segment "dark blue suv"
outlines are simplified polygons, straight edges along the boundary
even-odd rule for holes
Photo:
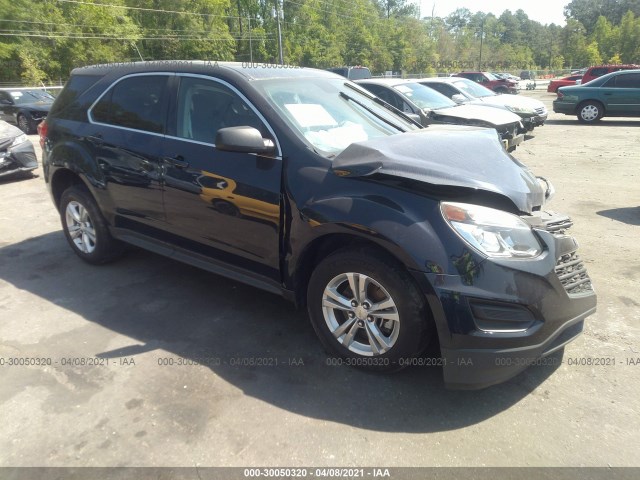
[[[191,62],[151,62],[116,66],[98,66],[75,69],[40,130],[45,178],[71,248],[82,259],[95,265],[115,259],[129,243],[286,297],[308,309],[312,324],[324,346],[343,363],[380,371],[393,371],[416,362],[430,340],[439,343],[445,383],[452,388],[478,388],[504,381],[541,357],[561,348],[581,332],[584,319],[595,310],[596,298],[574,240],[568,233],[570,218],[543,210],[552,188],[504,150],[494,129],[445,125],[424,128],[342,76],[314,69],[268,68],[231,63]]]

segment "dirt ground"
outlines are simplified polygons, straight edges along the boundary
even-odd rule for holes
[[[0,466],[640,466],[640,174],[640,119],[606,119],[594,126],[579,125],[575,118],[550,113],[549,121],[513,154],[538,174],[549,178],[558,190],[549,208],[571,214],[575,223],[572,232],[578,240],[599,297],[598,312],[587,320],[584,335],[567,347],[560,367],[533,367],[507,383],[477,392],[446,391],[438,368],[413,368],[391,376],[374,375],[344,367],[331,367],[304,314],[280,298],[147,252],[135,251],[116,263],[96,268],[83,263],[68,248],[42,178],[0,182],[0,352]],[[522,93],[545,101],[551,111],[552,95],[540,90]],[[27,359],[36,365],[8,366],[11,358]]]

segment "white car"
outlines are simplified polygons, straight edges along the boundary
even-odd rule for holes
[[[520,95],[500,95],[485,87],[465,78],[455,77],[438,77],[436,78],[426,78],[415,81],[437,91],[459,104],[471,104],[489,106],[508,110],[520,116],[523,124],[529,132],[537,126],[543,125],[548,116],[548,111],[544,104],[540,101]]]

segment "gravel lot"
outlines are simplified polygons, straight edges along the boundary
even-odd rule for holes
[[[439,368],[412,368],[392,376],[370,375],[348,367],[330,367],[305,315],[278,297],[146,252],[134,251],[117,263],[96,268],[80,261],[68,247],[42,178],[0,182],[0,356],[6,364],[0,367],[0,466],[629,466],[640,466],[640,190],[640,119],[606,119],[594,126],[579,125],[575,118],[551,113],[548,123],[514,153],[517,158],[554,183],[557,193],[549,208],[571,214],[575,223],[572,232],[577,238],[599,296],[598,312],[587,320],[584,334],[566,348],[561,366],[534,366],[508,383],[477,392],[445,391]],[[52,365],[8,366],[9,358],[50,359]],[[521,93],[544,100],[550,109],[553,95],[538,91]],[[593,365],[604,357],[615,365]],[[262,366],[241,365],[254,361]]]

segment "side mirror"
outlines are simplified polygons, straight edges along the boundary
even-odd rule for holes
[[[275,146],[272,140],[263,138],[260,132],[255,128],[248,126],[237,126],[219,129],[216,135],[215,144],[216,148],[220,150],[244,153],[270,154],[275,152]]]
[[[414,121],[421,124],[422,122],[421,116],[417,114],[411,113],[406,113],[405,115]]]
[[[10,100],[6,99],[1,99],[0,102],[0,104],[7,105],[13,105],[13,104]]]
[[[461,104],[466,103],[467,100],[465,96],[461,94],[455,94],[450,98],[457,104]]]

